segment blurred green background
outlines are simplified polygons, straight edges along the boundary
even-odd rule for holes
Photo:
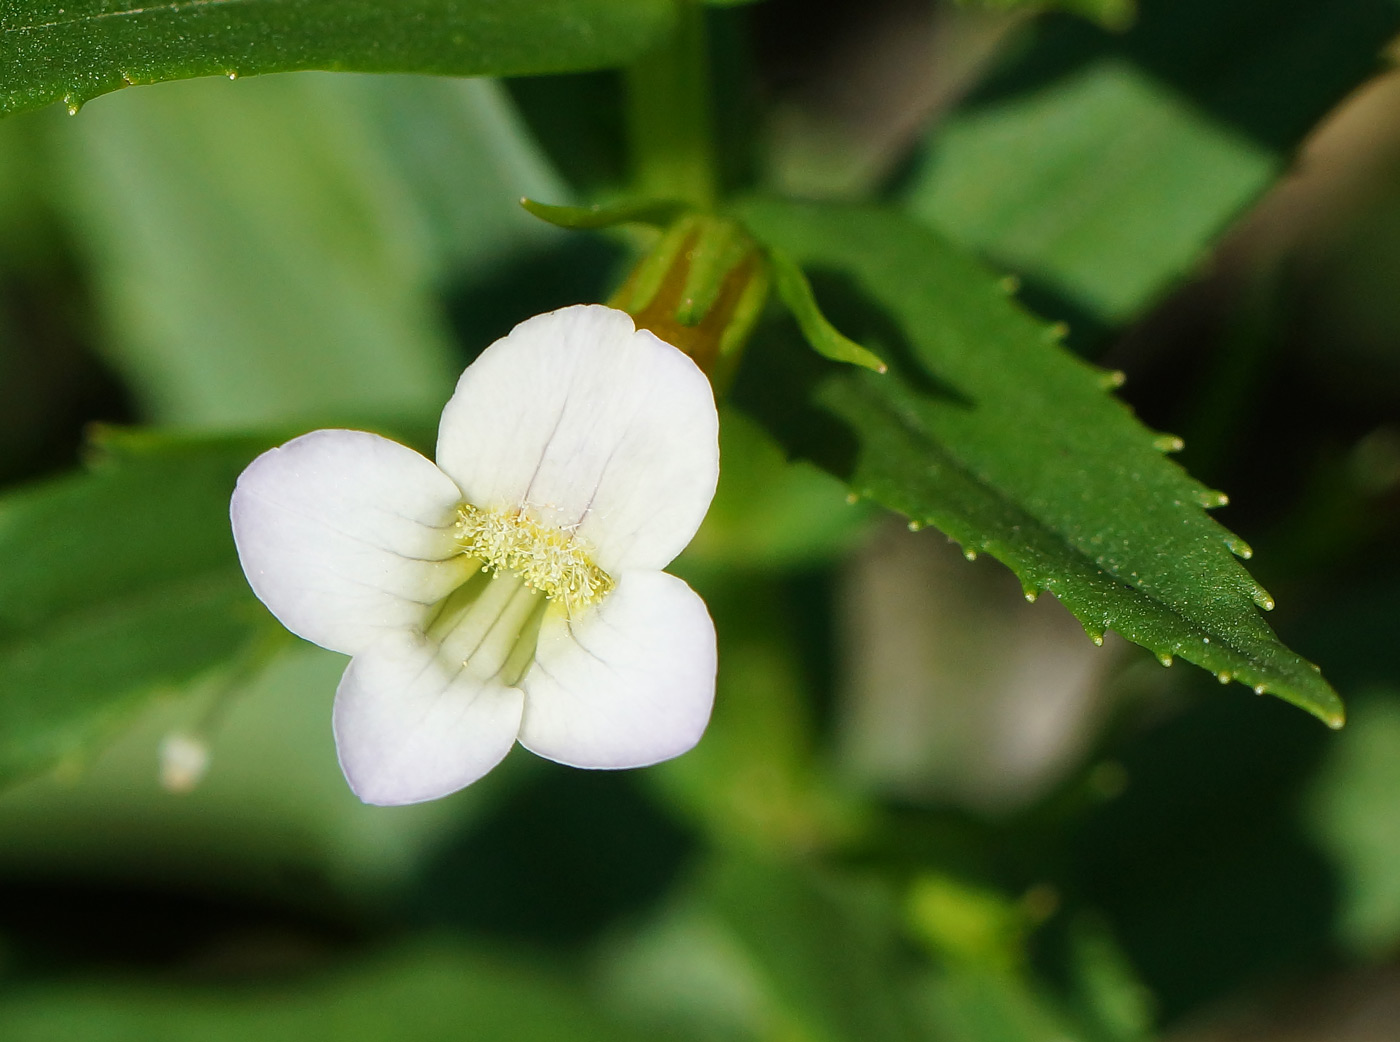
[[[721,669],[714,722],[696,751],[656,768],[614,774],[573,771],[518,753],[478,785],[438,803],[394,810],[360,806],[340,777],[328,720],[342,658],[278,635],[224,566],[223,503],[248,449],[321,425],[368,425],[424,443],[460,369],[490,341],[540,310],[607,298],[633,257],[631,239],[542,226],[516,201],[587,202],[617,196],[627,179],[621,77],[608,72],[501,81],[310,73],[158,84],[0,121],[0,605],[7,626],[22,609],[36,545],[64,555],[74,603],[108,589],[103,614],[5,640],[4,685],[91,684],[185,625],[229,664],[153,667],[146,690],[56,728],[48,746],[6,750],[0,806],[0,1038],[11,1040],[614,1039],[1013,1042],[1400,1039],[1400,243],[1400,77],[1384,54],[1400,23],[1392,0],[1144,0],[1126,29],[1117,3],[1044,13],[1013,4],[770,1],[710,11],[722,169],[730,188],[890,202],[1016,276],[1028,306],[1068,325],[1072,348],[1128,377],[1121,394],[1151,428],[1181,432],[1183,466],[1232,497],[1223,519],[1258,551],[1251,567],[1280,602],[1271,623],[1347,697],[1352,720],[1335,735],[1298,710],[1110,638],[1100,649],[1050,596],[1030,605],[1003,568],[847,499],[840,482],[784,454],[744,412],[723,409],[721,488],[708,521],[675,569],[705,595],[719,630]],[[209,772],[190,792],[161,787],[160,743],[183,732],[209,742]],[[227,451],[181,485],[163,469],[185,443],[218,436]],[[169,529],[145,533],[122,496],[169,504]],[[760,335],[734,398],[764,394]],[[136,494],[102,484],[118,463],[144,476]],[[140,582],[104,563],[131,548]],[[23,733],[24,707],[0,709],[0,724]]]

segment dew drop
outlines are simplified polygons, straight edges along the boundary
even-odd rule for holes
[[[964,550],[964,556],[967,561],[971,562],[976,560],[978,555],[977,550],[970,548]]]
[[[1206,636],[1202,638],[1202,642],[1205,644],[1211,643],[1210,638]]]
[[[1254,602],[1262,609],[1266,611],[1273,611],[1277,602],[1264,590],[1257,586],[1253,595]]]
[[[1038,591],[1034,589],[1026,589],[1024,592],[1025,599],[1030,603],[1036,603],[1038,596]]]
[[[1258,684],[1253,687],[1255,695],[1263,695],[1266,689],[1264,684]]]
[[[1155,448],[1164,453],[1172,453],[1181,451],[1184,447],[1184,441],[1179,436],[1168,434],[1165,434],[1155,437],[1153,443]]]
[[[924,527],[922,522],[915,520],[910,520],[907,525],[908,530],[911,532],[918,532]]]
[[[1158,657],[1160,664],[1164,667],[1168,667],[1172,666],[1174,659],[1172,655],[1168,654],[1163,654]]]
[[[83,104],[83,100],[70,93],[63,95],[62,103],[66,106],[67,111],[70,116],[76,116],[80,110]]]
[[[236,80],[240,74],[235,70],[231,70],[226,71],[226,75],[229,80]]]
[[[1232,681],[1233,677],[1229,672],[1223,671],[1217,674],[1217,680],[1223,685],[1227,685]]]
[[[1091,634],[1090,637],[1095,646],[1102,647],[1104,643],[1104,636],[1101,634]]]

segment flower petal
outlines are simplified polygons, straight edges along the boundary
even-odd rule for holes
[[[421,635],[407,630],[391,633],[351,661],[337,690],[333,723],[340,765],[353,791],[367,804],[398,805],[435,799],[455,791],[478,779],[503,759],[515,741],[521,723],[523,693],[496,680],[485,681],[443,662],[435,645]]]
[[[324,429],[299,437],[256,458],[240,477],[230,505],[233,531],[241,563],[255,593],[287,628],[306,639],[333,650],[353,654],[372,644],[387,628],[420,625],[431,606],[462,582],[472,565],[458,555],[450,530],[462,494],[452,481],[421,454],[369,432]]]
[[[628,314],[598,305],[579,305],[529,319],[492,345],[465,371],[442,416],[437,452],[438,464],[460,484],[468,502],[487,509],[531,508],[538,520],[578,534],[593,549],[595,562],[612,576],[629,569],[660,569],[680,552],[696,531],[712,498],[718,474],[718,421],[710,383],[687,356],[646,331],[636,331]]]
[[[545,618],[533,663],[520,684],[527,694],[520,742],[540,756],[578,767],[613,768],[643,766],[676,756],[695,745],[708,722],[715,688],[716,649],[714,628],[703,601],[681,580],[660,571],[624,572],[615,589],[596,608],[571,620],[554,612]]]

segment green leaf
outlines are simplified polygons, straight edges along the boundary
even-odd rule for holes
[[[1136,11],[1136,0],[960,0],[966,5],[986,8],[991,10],[1010,11],[1022,10],[1035,11],[1058,8],[1090,19],[1110,29],[1122,29],[1133,22]]]
[[[1287,700],[1339,727],[1344,716],[1340,699],[1312,665],[1283,646],[1254,608],[1273,603],[1231,554],[1249,550],[1202,511],[1225,501],[1162,456],[1180,443],[1169,437],[1155,437],[1104,391],[1117,383],[1057,345],[1058,331],[1018,308],[995,279],[942,240],[898,213],[880,209],[754,200],[741,213],[756,237],[786,250],[810,273],[830,274],[852,307],[841,323],[881,347],[892,366],[890,373],[816,372],[797,357],[768,379],[749,373],[751,393],[736,392],[740,404],[759,411],[780,437],[846,477],[855,492],[908,515],[913,526],[935,525],[974,553],[985,551],[1012,567],[1030,595],[1049,590],[1098,638],[1109,627],[1164,658],[1178,656]],[[794,391],[843,420],[858,441],[853,453],[827,433]]]
[[[698,584],[716,622],[719,652],[725,664],[719,675],[714,715],[700,744],[691,752],[645,773],[678,810],[699,824],[721,845],[786,852],[827,848],[858,833],[868,822],[856,800],[836,791],[818,765],[815,734],[797,630],[792,621],[793,605],[776,583],[757,578],[742,580],[729,575]]]
[[[606,228],[625,223],[640,223],[662,228],[668,227],[689,208],[685,203],[669,200],[631,199],[608,205],[599,204],[583,207],[545,204],[528,198],[522,198],[520,202],[523,208],[536,217],[558,227],[577,230]]]
[[[615,66],[638,56],[671,25],[672,5],[666,0],[457,0],[294,0],[241,0],[237,3],[197,0],[143,6],[118,0],[10,0],[0,17],[0,114],[38,107],[62,99],[71,109],[96,96],[128,85],[211,75],[238,76],[303,69],[424,73],[453,76],[523,75]]]
[[[626,1042],[637,1037],[598,1012],[578,989],[549,974],[455,946],[442,945],[382,953],[375,958],[303,978],[220,989],[208,985],[179,987],[167,981],[59,984],[10,991],[0,1012],[0,1034],[10,1042],[36,1042],[53,1038],[100,1039],[104,1042],[147,1042],[152,1039],[180,1039],[186,1042],[236,1042],[252,1038],[267,1042],[402,1042],[455,1038],[525,1042]]]
[[[673,569],[691,578],[699,573],[721,579],[743,572],[797,571],[830,564],[868,533],[873,511],[846,498],[846,489],[840,482],[807,461],[788,461],[770,435],[742,412],[722,405],[720,433],[721,471],[715,496],[700,528]]]
[[[251,594],[238,566],[227,519],[228,499],[239,471],[268,443],[265,439],[175,440],[110,433],[100,440],[101,453],[89,471],[11,492],[0,503],[0,693],[0,780],[7,781],[85,754],[161,690],[184,684],[272,637],[277,628]]]
[[[1239,133],[1218,124],[1134,66],[1111,60],[1080,70],[1032,94],[955,117],[944,130],[911,192],[911,211],[958,240],[987,251],[999,261],[1046,282],[1107,322],[1124,322],[1199,262],[1201,252],[1235,214],[1265,189],[1281,167],[1280,159]]]
[[[1400,5],[1384,0],[1193,0],[1145,5],[1131,32],[1105,33],[1075,19],[1049,20],[1011,65],[930,137],[927,159],[913,177],[908,199],[913,211],[942,231],[1059,292],[1107,323],[1118,323],[1134,316],[1192,270],[1232,220],[1284,170],[1291,152],[1319,118],[1379,67],[1381,50],[1400,28]]]
[[[1400,939],[1400,878],[1394,869],[1400,856],[1400,814],[1395,797],[1400,788],[1400,692],[1384,688],[1369,691],[1356,700],[1349,728],[1328,750],[1320,772],[1311,784],[1304,806],[1308,829],[1329,858],[1345,885],[1339,888],[1337,934],[1347,947],[1367,957],[1385,957]]]
[[[488,168],[510,169],[480,130],[484,119],[465,105],[480,92],[454,82],[302,74],[237,83],[206,81],[169,84],[108,99],[88,113],[50,128],[50,155],[58,205],[91,272],[104,322],[105,348],[152,420],[183,425],[306,424],[308,415],[435,413],[449,393],[458,367],[430,285],[444,259],[427,229],[466,225],[476,216],[477,238],[457,244],[453,266],[512,256],[536,225],[515,204],[521,188]],[[384,138],[381,127],[396,119],[407,134],[414,108],[438,114],[438,148],[451,160],[464,150],[476,156],[459,174],[460,188],[473,190],[476,214],[461,215],[421,203],[391,158],[410,146]]]
[[[887,364],[875,354],[838,331],[827,319],[818,306],[809,282],[799,266],[780,249],[770,248],[768,255],[773,268],[775,285],[781,299],[793,316],[810,346],[820,354],[834,361],[858,365],[878,373],[885,373]]]
[[[773,1007],[790,1026],[787,1032],[773,1037],[810,1038],[830,1042],[904,1042],[915,1037],[915,1015],[907,1001],[896,955],[894,913],[887,895],[858,886],[846,878],[776,861],[729,857],[714,864],[703,881],[703,897],[741,944]]]

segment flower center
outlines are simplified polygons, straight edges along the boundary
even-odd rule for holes
[[[441,658],[485,681],[497,678],[507,685],[518,684],[532,663],[545,613],[553,605],[567,614],[601,600],[615,586],[614,580],[591,561],[587,546],[568,532],[540,523],[522,513],[481,509],[466,504],[460,507],[453,531],[463,556],[481,564],[460,587],[438,604],[424,632],[436,642]]]
[[[587,547],[570,532],[541,523],[518,511],[486,510],[465,504],[460,507],[454,533],[465,555],[481,560],[487,570],[507,570],[516,574],[526,586],[562,603],[566,611],[596,603],[614,588],[614,580],[591,560]]]

